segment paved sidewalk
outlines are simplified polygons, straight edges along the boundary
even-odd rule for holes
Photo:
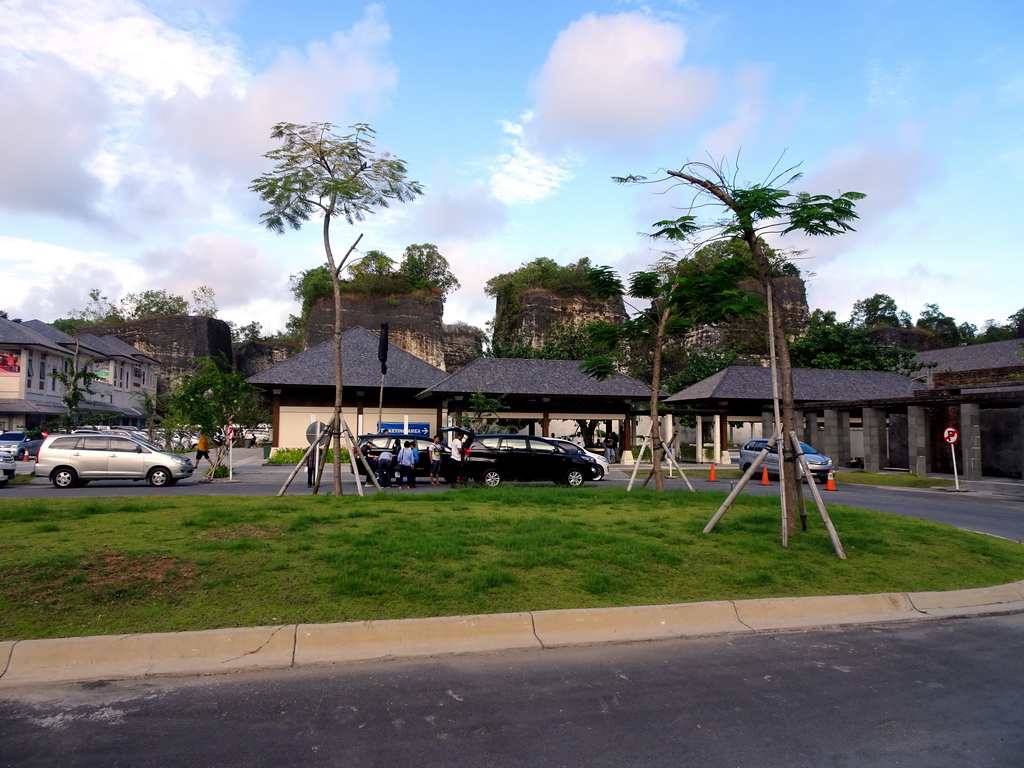
[[[165,675],[198,675],[359,661],[645,641],[696,636],[728,635],[1024,612],[1024,585],[1024,581],[999,586],[959,591],[724,601],[642,607],[547,611],[437,618],[212,630],[208,631],[0,642],[0,688]]]

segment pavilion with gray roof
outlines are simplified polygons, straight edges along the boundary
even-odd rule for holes
[[[793,369],[795,405],[802,418],[802,437],[842,466],[854,458],[862,458],[865,469],[902,468],[920,475],[953,472],[953,451],[957,457],[958,471],[968,481],[984,477],[1024,478],[1024,362],[1021,339],[920,352],[915,359],[922,366],[913,379],[888,372]],[[715,443],[723,445],[727,420],[761,422],[763,435],[772,433],[774,421],[771,380],[768,368],[730,367],[667,398],[666,404],[702,419],[712,417],[717,426]],[[949,426],[957,429],[959,437],[952,450],[942,437]]]

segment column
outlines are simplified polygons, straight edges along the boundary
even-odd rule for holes
[[[965,403],[960,406],[961,415],[960,444],[961,471],[963,479],[969,481],[982,479],[980,405],[976,403]]]
[[[762,422],[762,437],[766,439],[770,438],[774,433],[775,430],[774,425],[775,425],[774,412],[770,410],[762,411],[761,424]]]
[[[926,476],[928,472],[928,446],[927,421],[924,408],[920,406],[908,406],[908,443],[909,467],[911,472],[920,477]]]
[[[698,464],[704,464],[703,428],[703,417],[700,415],[696,415],[696,460]]]
[[[842,442],[842,434],[840,420],[840,412],[835,409],[825,409],[824,414],[824,432],[822,436],[821,445],[815,445],[823,454],[832,458],[834,463],[839,466],[840,443]]]
[[[868,472],[879,472],[885,459],[884,450],[884,422],[885,412],[876,408],[864,408],[862,414],[864,437],[864,469]]]

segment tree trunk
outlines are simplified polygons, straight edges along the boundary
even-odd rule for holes
[[[343,495],[341,472],[341,437],[343,390],[343,367],[341,343],[342,329],[342,318],[340,276],[336,267],[330,243],[329,230],[333,206],[333,201],[324,218],[323,235],[325,251],[330,271],[335,310],[333,332],[334,353],[335,397],[332,424],[334,428],[333,439],[333,491],[335,495]]]
[[[660,314],[654,346],[652,369],[652,390],[650,414],[651,422],[650,434],[652,446],[653,471],[656,490],[664,491],[664,478],[662,469],[663,449],[660,426],[660,389],[662,350],[665,341],[666,327],[669,317],[669,311],[666,300],[666,307]]]

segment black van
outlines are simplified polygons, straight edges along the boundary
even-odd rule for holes
[[[549,481],[576,487],[595,477],[596,461],[585,454],[567,450],[553,441],[545,438],[518,434],[486,434],[472,436],[467,440],[468,452],[464,460],[467,474],[487,486],[498,486],[503,480],[522,481]]]

